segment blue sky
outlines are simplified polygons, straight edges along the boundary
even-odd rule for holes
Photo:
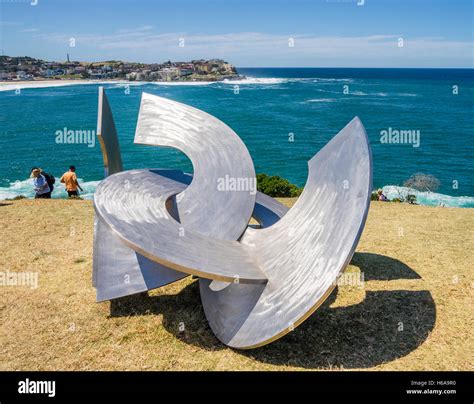
[[[75,0],[0,0],[0,45],[5,55],[26,55],[51,60],[64,60],[68,52],[72,59],[93,61],[115,59],[142,62],[161,62],[167,60],[189,60],[195,58],[222,58],[238,66],[405,67],[474,67],[473,28],[473,0],[291,0],[215,1]]]

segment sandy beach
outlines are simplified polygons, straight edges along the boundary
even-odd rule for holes
[[[78,79],[76,80],[55,80],[21,81],[16,81],[0,82],[0,92],[5,91],[14,91],[18,89],[58,87],[81,85],[116,84],[134,86],[138,86],[146,84],[151,84],[159,86],[206,86],[217,82],[216,81],[139,81],[117,80],[86,80]],[[218,83],[226,84],[230,86],[238,84],[248,84],[259,83],[264,84],[268,82],[272,83],[274,79],[243,78],[239,80],[228,80],[218,81]]]
[[[109,80],[105,81],[101,80],[82,80],[79,79],[75,80],[44,80],[22,81],[8,81],[0,82],[0,91],[13,91],[18,89],[35,88],[58,87],[74,85],[79,85],[96,84],[107,83],[111,84],[128,83],[128,81],[114,80]]]
[[[472,297],[474,209],[439,208],[392,203],[372,202],[367,223],[356,253],[346,273],[361,283],[339,285],[322,307],[296,330],[271,345],[253,351],[235,351],[222,345],[210,330],[199,301],[198,282],[189,277],[172,285],[150,292],[148,297],[136,296],[112,302],[95,303],[95,291],[91,285],[93,210],[91,201],[45,200],[0,201],[0,225],[1,271],[13,273],[29,272],[38,274],[37,286],[2,286],[0,305],[2,321],[0,326],[1,370],[298,370],[346,369],[385,370],[472,370],[473,338]],[[291,207],[295,199],[284,199],[284,203]],[[180,321],[187,325],[184,332],[179,331]]]

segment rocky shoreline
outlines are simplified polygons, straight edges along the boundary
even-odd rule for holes
[[[101,62],[87,62],[69,61],[69,54],[66,62],[52,62],[26,57],[20,57],[0,56],[0,82],[15,83],[25,81],[42,81],[47,80],[60,81],[65,80],[69,81],[76,80],[118,80],[160,82],[170,82],[183,81],[187,82],[235,80],[246,78],[237,72],[235,66],[221,59],[197,60],[186,62],[174,62],[168,61],[160,64],[156,63],[149,64],[139,63],[132,63],[114,60]]]

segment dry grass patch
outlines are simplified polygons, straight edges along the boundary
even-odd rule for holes
[[[387,203],[373,203],[365,230],[353,261],[346,271],[350,279],[364,279],[364,284],[340,285],[321,308],[296,330],[273,344],[253,351],[236,351],[223,346],[210,331],[201,306],[197,281],[189,277],[166,287],[150,292],[148,296],[138,295],[111,302],[95,304],[95,292],[91,285],[93,210],[91,202],[63,200],[24,200],[0,203],[0,272],[39,272],[39,283],[36,289],[25,286],[2,286],[0,298],[1,325],[0,330],[1,370],[90,370],[94,369],[203,370],[383,369],[402,370],[470,370],[474,348],[471,333],[473,326],[472,309],[473,261],[472,257],[474,209],[435,208]],[[295,199],[282,200],[291,207]]]

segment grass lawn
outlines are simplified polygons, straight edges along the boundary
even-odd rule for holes
[[[0,286],[0,370],[268,370],[321,369],[434,370],[472,370],[473,336],[474,323],[472,307],[473,283],[474,209],[437,208],[377,202],[372,203],[366,227],[351,264],[346,271],[365,281],[359,285],[341,285],[309,319],[294,331],[276,342],[256,350],[238,351],[226,347],[215,338],[207,323],[200,302],[198,283],[190,277],[169,286],[150,292],[148,296],[139,295],[111,302],[95,303],[95,291],[91,285],[93,210],[91,202],[76,200],[22,200],[0,202],[0,272],[39,272],[38,287],[20,286]],[[185,332],[179,332],[181,322],[185,325]],[[290,206],[295,200],[281,200]]]

